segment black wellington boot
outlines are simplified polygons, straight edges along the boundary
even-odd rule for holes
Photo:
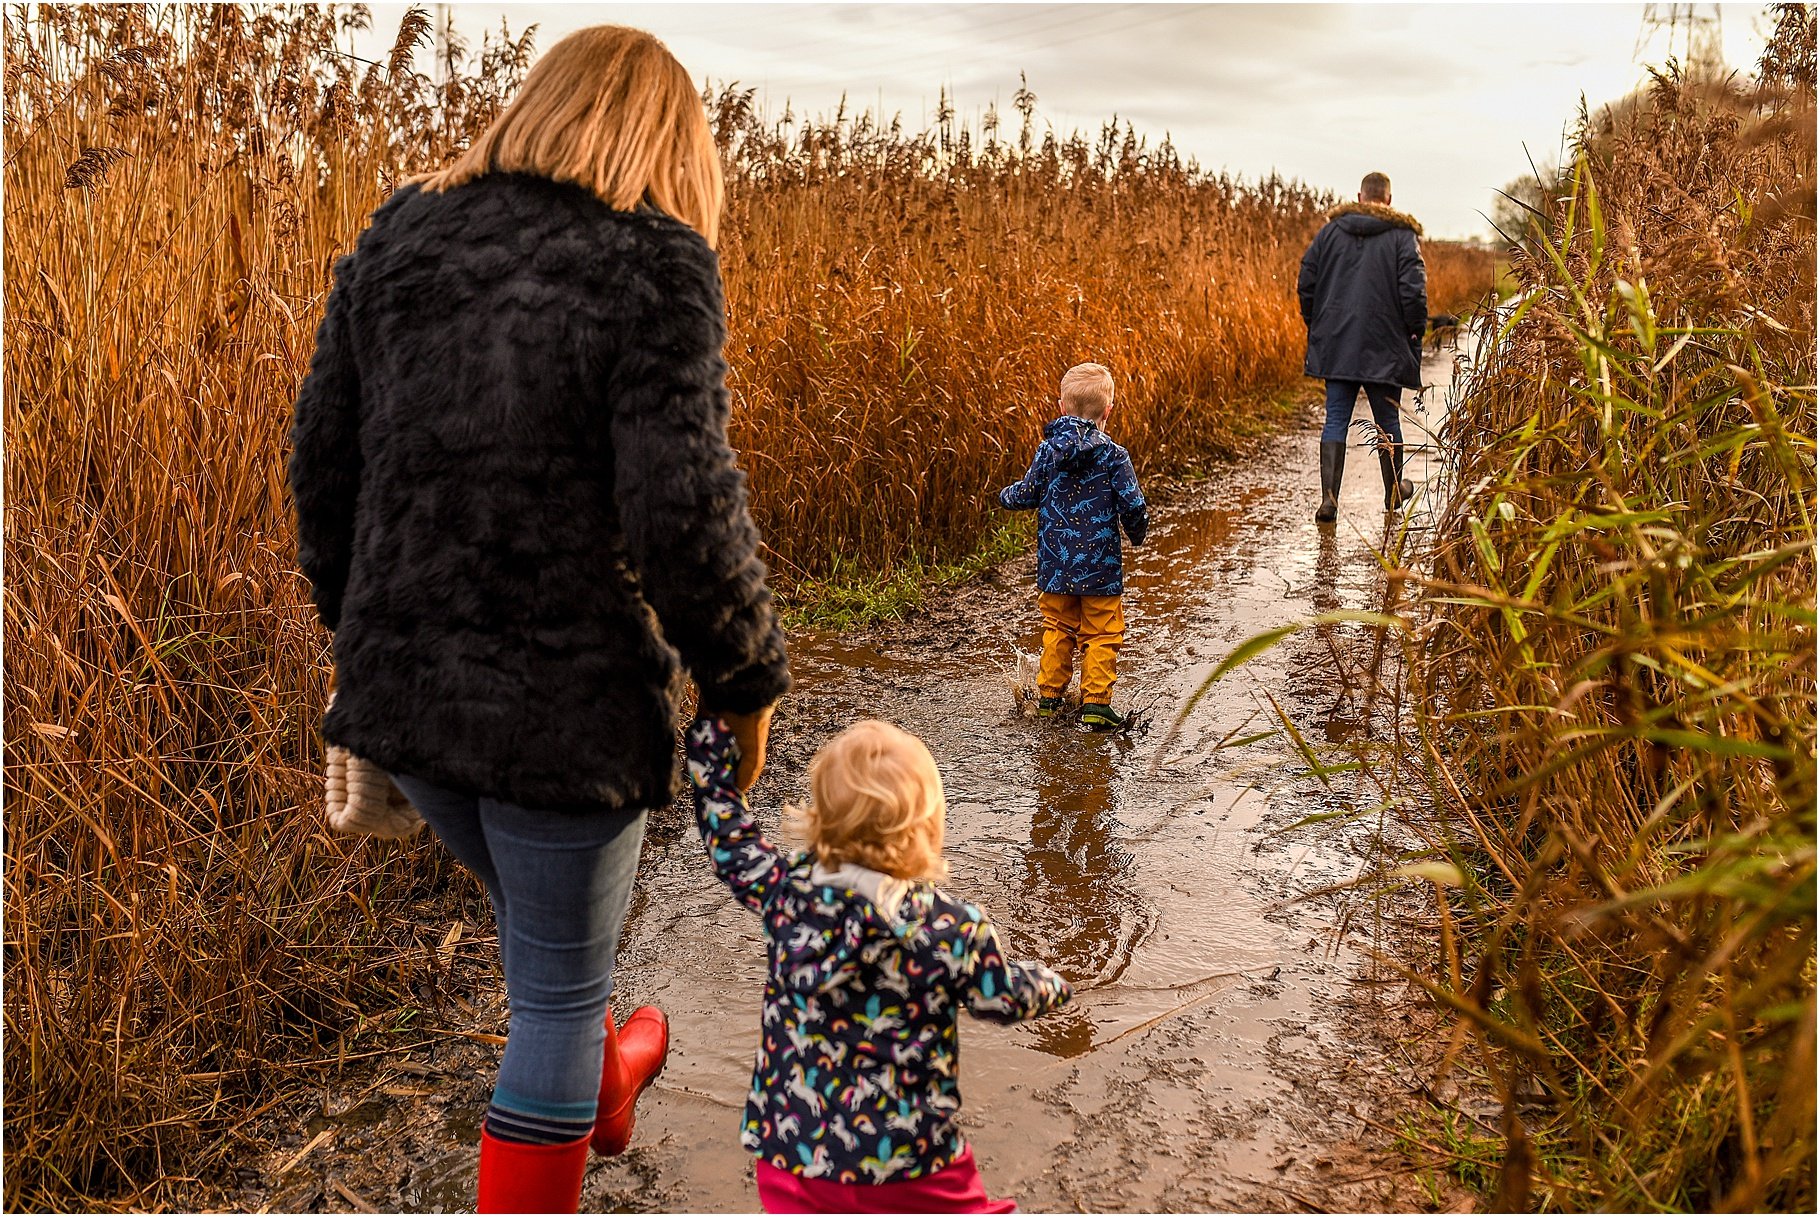
[[[1319,523],[1332,523],[1337,514],[1337,498],[1341,488],[1346,452],[1345,441],[1332,442],[1324,440],[1320,445],[1321,501],[1314,518]]]
[[[1403,447],[1399,444],[1381,446],[1378,452],[1385,490],[1385,511],[1395,510],[1411,500],[1414,493],[1413,482],[1403,477]]]

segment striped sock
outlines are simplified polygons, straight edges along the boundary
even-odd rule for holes
[[[592,1100],[580,1103],[555,1104],[525,1100],[501,1089],[495,1089],[485,1117],[485,1132],[497,1140],[539,1145],[568,1144],[587,1137],[592,1133],[595,1122],[596,1104]]]

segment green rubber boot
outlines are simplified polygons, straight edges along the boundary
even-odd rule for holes
[[[1127,717],[1112,709],[1110,705],[1094,703],[1083,703],[1080,712],[1080,719],[1083,725],[1094,731],[1111,731],[1124,727],[1128,721]]]

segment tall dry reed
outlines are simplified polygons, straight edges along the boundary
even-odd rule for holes
[[[1465,883],[1449,891],[1434,997],[1459,1014],[1467,1059],[1502,1093],[1503,1122],[1466,1157],[1494,1152],[1497,1207],[1813,1211],[1815,1172],[1815,281],[1812,9],[1783,9],[1806,69],[1751,91],[1661,76],[1642,98],[1583,123],[1578,161],[1544,230],[1514,256],[1521,297],[1449,420],[1445,439],[1461,465],[1426,567],[1430,622],[1416,672],[1439,820],[1455,830],[1447,848]]]
[[[320,829],[315,724],[326,690],[328,645],[296,571],[283,470],[288,419],[334,260],[402,176],[443,162],[495,113],[531,58],[529,38],[493,40],[437,85],[411,69],[430,22],[413,9],[387,62],[365,63],[346,50],[351,10],[165,6],[32,7],[5,14],[5,409],[6,1191],[13,1208],[161,1205],[222,1174],[260,1112],[330,1061],[408,1041],[412,1008],[436,996],[439,935],[413,913],[474,889],[436,847],[349,843]],[[733,181],[726,246],[736,431],[776,565],[787,582],[963,555],[993,529],[990,491],[1022,470],[1066,365],[1099,358],[1120,377],[1119,432],[1149,472],[1187,468],[1276,417],[1253,402],[1299,374],[1294,265],[1326,199],[1296,185],[1212,177],[1110,125],[1093,140],[1034,136],[1033,97],[1020,94],[1016,135],[940,121],[918,134],[864,116],[772,125],[731,91],[713,99]]]

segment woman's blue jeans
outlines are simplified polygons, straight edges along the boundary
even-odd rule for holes
[[[1321,438],[1322,442],[1346,442],[1357,398],[1361,390],[1366,393],[1377,428],[1395,444],[1403,443],[1400,419],[1401,388],[1394,385],[1330,379],[1326,381],[1326,419]]]
[[[547,1120],[593,1122],[603,1066],[605,1013],[612,993],[615,958],[629,903],[644,831],[645,811],[574,813],[532,810],[492,799],[456,793],[407,776],[394,775],[395,782],[453,854],[484,883],[493,905],[510,1008],[509,1034],[493,1096],[493,1106]]]

